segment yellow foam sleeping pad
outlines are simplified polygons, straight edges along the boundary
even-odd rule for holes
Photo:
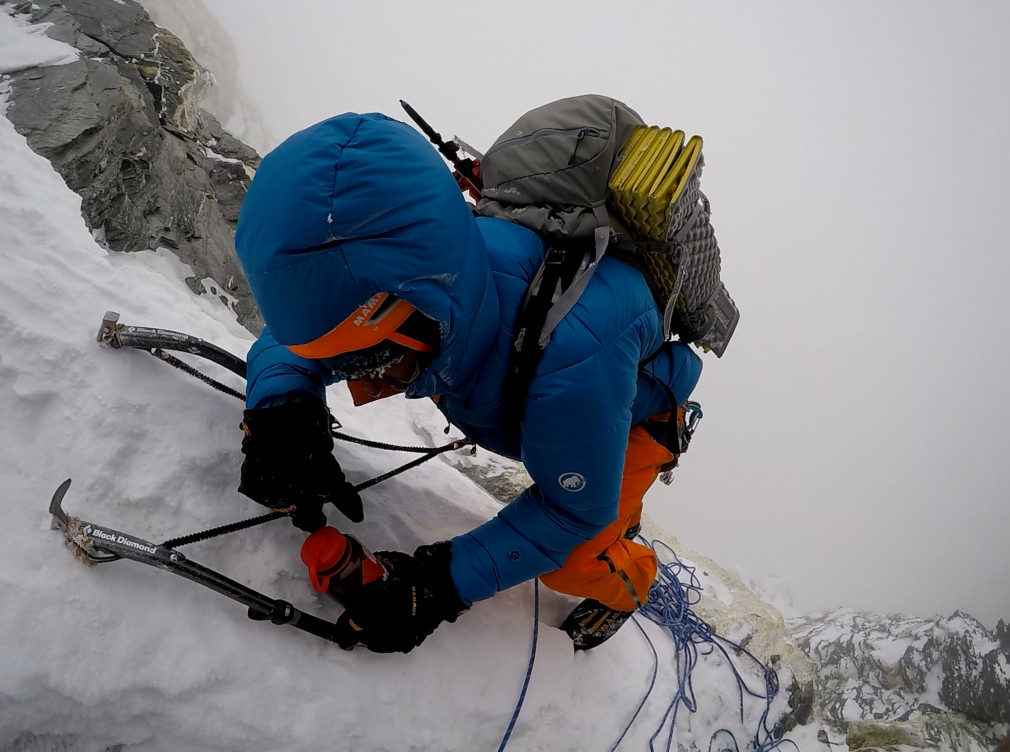
[[[680,130],[641,125],[636,127],[623,150],[623,156],[612,176],[609,184],[611,204],[633,233],[640,238],[656,241],[666,241],[671,220],[685,199],[690,199],[688,188],[694,176],[696,185],[703,162],[701,157],[702,139],[695,135],[684,144],[685,134]]]
[[[702,139],[696,135],[685,143],[684,131],[643,125],[635,128],[623,150],[623,155],[609,182],[609,203],[634,236],[641,240],[664,242],[673,238],[682,229],[700,195],[700,175],[704,162],[701,155]],[[677,262],[666,253],[648,252],[637,247],[633,250],[615,253],[643,270],[664,318],[664,333],[669,336],[674,307],[683,312],[685,304],[679,270],[684,260]]]

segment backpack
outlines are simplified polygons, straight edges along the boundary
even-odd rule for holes
[[[554,329],[575,304],[605,252],[617,256],[641,270],[663,317],[664,338],[677,336],[721,357],[739,321],[739,312],[720,279],[720,251],[710,221],[710,203],[700,189],[702,139],[696,136],[684,143],[684,132],[647,126],[636,112],[621,102],[601,95],[585,95],[559,100],[527,112],[497,139],[480,161],[481,197],[474,208],[477,215],[504,219],[534,230],[548,242],[548,251],[520,307],[504,394],[509,414],[521,416],[533,374]]]

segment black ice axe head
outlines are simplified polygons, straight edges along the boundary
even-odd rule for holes
[[[50,502],[49,511],[52,516],[51,529],[63,531],[65,541],[72,550],[76,558],[88,565],[118,560],[120,556],[112,553],[96,549],[90,536],[91,525],[84,523],[78,518],[69,515],[62,509],[62,502],[71,484],[71,479],[67,478],[57,489]]]

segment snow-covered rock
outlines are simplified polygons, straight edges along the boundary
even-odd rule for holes
[[[1006,732],[1010,717],[1010,643],[1003,621],[994,633],[971,616],[958,612],[949,617],[927,619],[907,616],[862,613],[845,608],[789,621],[799,646],[815,661],[819,672],[817,703],[823,720],[837,732],[847,732],[851,750],[871,749],[888,744],[918,745],[929,749],[990,750]]]
[[[212,79],[174,34],[155,25],[142,7],[132,0],[42,0],[6,8],[54,39],[70,44],[81,52],[79,58],[62,65],[33,65],[11,72],[8,118],[36,152],[46,157],[81,199],[85,221],[113,250],[132,251],[168,247],[197,272],[190,284],[195,293],[202,291],[199,279],[210,278],[234,306],[238,319],[254,330],[262,325],[233,249],[234,228],[249,179],[260,158],[255,151],[225,132],[215,118],[200,108],[201,97]]]
[[[279,141],[266,125],[262,112],[245,91],[240,78],[240,67],[234,41],[218,20],[208,9],[202,0],[139,0],[156,24],[171,31],[184,41],[187,48],[213,75],[214,85],[209,87],[201,105],[221,122],[227,131],[264,153]]]

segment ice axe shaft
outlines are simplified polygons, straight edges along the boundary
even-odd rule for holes
[[[242,378],[246,378],[246,364],[244,360],[198,337],[166,329],[131,326],[125,325],[119,322],[120,313],[113,311],[106,311],[96,338],[98,342],[116,348],[127,347],[151,351],[162,349],[188,353],[202,357],[218,364],[231,371]]]

